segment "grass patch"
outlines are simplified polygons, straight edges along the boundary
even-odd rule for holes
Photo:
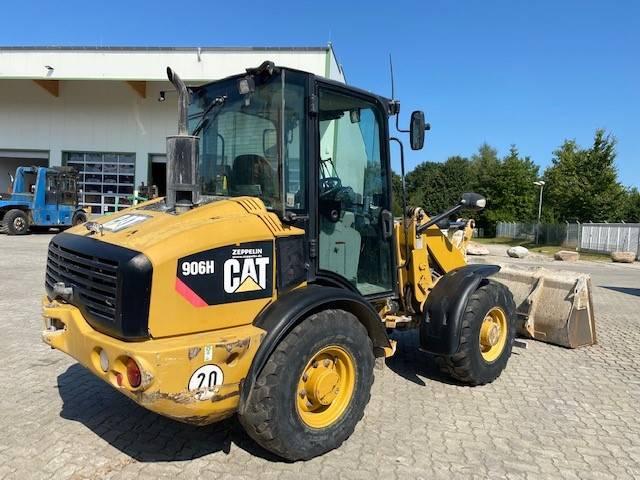
[[[572,251],[578,251],[574,248],[555,245],[537,245],[529,240],[525,239],[515,239],[496,237],[498,238],[474,238],[472,241],[482,244],[486,244],[510,246],[522,246],[526,248],[531,252],[552,256],[557,252],[561,250]],[[580,252],[580,260],[601,261],[599,262],[605,261],[610,262],[611,260],[608,254]]]
[[[517,239],[513,239],[501,237],[494,238],[473,238],[472,241],[477,243],[484,244],[497,244],[513,246],[520,246],[518,245],[526,246],[523,244],[528,243],[528,240]]]

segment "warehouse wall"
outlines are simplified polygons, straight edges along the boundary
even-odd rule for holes
[[[286,65],[342,80],[343,76],[335,60],[332,50],[298,51],[203,51],[199,58],[196,50],[171,52],[151,51],[58,51],[54,49],[42,51],[0,49],[0,62],[3,66],[0,76],[0,150],[26,151],[39,150],[49,152],[49,165],[62,165],[65,152],[93,152],[132,153],[136,156],[135,185],[149,181],[149,159],[151,155],[165,153],[165,136],[177,133],[177,112],[176,97],[172,85],[162,80],[166,74],[164,70],[168,64],[175,68],[184,78],[198,84],[204,79],[214,79],[241,72],[248,66],[256,66],[268,57],[281,65]],[[59,80],[59,95],[55,97],[34,82],[31,78]],[[146,98],[142,98],[123,80],[147,78]],[[157,102],[160,90],[168,90],[165,102]],[[52,75],[46,74],[45,65],[53,65]]]
[[[136,184],[147,180],[148,154],[165,152],[165,137],[176,132],[176,105],[174,95],[168,94],[166,102],[157,102],[159,90],[171,88],[169,84],[161,82],[147,83],[147,99],[141,99],[125,82],[111,81],[60,81],[60,97],[54,97],[30,80],[2,80],[0,92],[0,149],[49,150],[50,165],[61,165],[63,151],[111,152],[136,153]]]

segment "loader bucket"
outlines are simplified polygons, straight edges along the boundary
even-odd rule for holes
[[[593,306],[591,280],[589,275],[566,271],[553,271],[539,267],[517,267],[510,265],[501,265],[501,271],[491,277],[509,287],[514,297],[520,322],[518,332],[522,335],[545,342],[571,348],[596,344],[595,320]]]

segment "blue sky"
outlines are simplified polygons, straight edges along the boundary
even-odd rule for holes
[[[377,1],[357,2],[337,1],[206,2],[130,1],[71,2],[25,1],[3,4],[0,34],[1,45],[184,46],[317,46],[332,42],[351,84],[389,96],[388,53],[393,54],[397,97],[401,100],[405,123],[411,110],[424,109],[433,127],[423,151],[408,153],[408,168],[426,160],[441,161],[454,154],[471,155],[485,140],[505,155],[511,143],[543,168],[551,162],[552,152],[566,138],[575,138],[581,145],[589,145],[596,128],[605,128],[617,137],[620,180],[626,185],[640,186],[640,2],[632,0],[607,1],[581,0],[469,0]],[[180,5],[184,14],[175,12],[172,5]]]

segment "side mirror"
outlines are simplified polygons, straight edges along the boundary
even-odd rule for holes
[[[420,111],[415,111],[411,113],[410,130],[410,143],[412,150],[419,150],[423,148],[424,144],[425,132],[426,128],[424,112]]]
[[[460,203],[466,208],[469,208],[475,210],[480,210],[486,207],[486,199],[481,195],[471,192],[462,194],[462,199]]]

